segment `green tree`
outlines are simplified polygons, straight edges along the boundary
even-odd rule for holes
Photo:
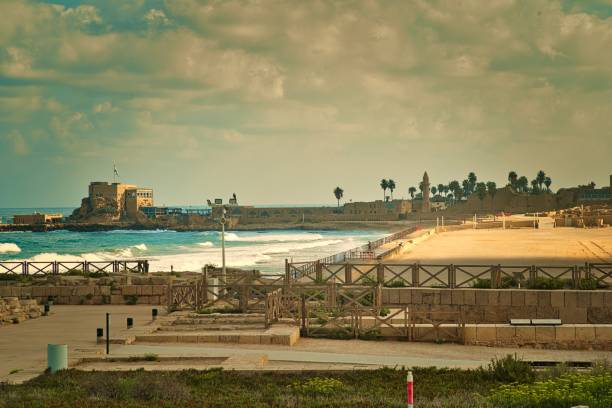
[[[539,192],[538,183],[537,179],[533,179],[531,182],[532,190],[531,189],[532,194],[537,194]]]
[[[339,204],[340,200],[343,196],[344,190],[339,186],[335,188],[333,192],[337,200],[337,205],[339,209]]]
[[[517,188],[517,184],[518,176],[516,172],[514,171],[510,171],[508,175],[508,180],[510,185],[515,189]]]
[[[475,186],[475,191],[477,195],[481,202],[481,208],[483,204],[483,201],[487,193],[487,187],[485,183],[483,182],[477,182]]]
[[[437,191],[441,194],[445,194],[445,188],[444,184],[441,184],[441,183],[437,185]]]
[[[432,195],[435,196],[438,191],[436,186],[432,186],[431,189]]]
[[[385,201],[386,197],[386,190],[387,190],[389,186],[388,181],[387,179],[382,179],[380,183],[380,186],[383,190],[383,201]]]
[[[469,183],[469,192],[470,194],[474,192],[477,181],[477,177],[474,172],[470,172],[467,179]]]
[[[550,192],[550,187],[552,183],[552,182],[551,178],[547,176],[544,181],[544,183],[548,192]]]
[[[492,181],[490,181],[486,183],[487,192],[491,197],[493,199],[497,192],[496,183]]]
[[[396,187],[394,180],[390,179],[388,181],[388,189],[390,190],[391,196],[391,200],[393,200],[393,192]]]
[[[469,180],[466,179],[462,181],[463,195],[467,197],[468,196],[469,196],[472,190],[470,184]]]
[[[456,180],[454,180],[448,183],[448,189],[454,197],[451,198],[460,200],[461,197],[456,194],[457,191],[461,189],[461,187],[458,181]]]
[[[540,192],[542,189],[542,185],[544,184],[546,177],[546,175],[544,171],[540,170],[538,172],[535,180],[537,181],[539,188]]]
[[[411,197],[412,201],[414,201],[414,197],[416,190],[416,188],[412,186],[408,189],[409,194]]]
[[[524,176],[521,176],[517,181],[517,187],[519,191],[523,192],[527,192],[527,189],[529,185],[528,179]]]

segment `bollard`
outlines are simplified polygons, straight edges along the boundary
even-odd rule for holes
[[[54,373],[58,371],[58,370],[67,369],[68,367],[67,361],[68,349],[66,344],[48,344],[48,368],[50,373]]]
[[[133,318],[131,317],[127,317],[127,328],[129,329],[133,327]]]
[[[413,408],[414,406],[414,401],[413,403],[414,395],[413,380],[413,376],[412,371],[409,371],[407,377],[407,407],[409,408]]]
[[[100,342],[103,336],[104,336],[103,332],[103,328],[97,328],[96,331],[96,338],[97,342]]]
[[[153,308],[152,311],[152,320],[156,320],[156,319],[158,315],[158,310],[157,308]]]
[[[47,302],[45,302],[44,305],[44,315],[48,315],[48,314],[50,311],[50,304]]]

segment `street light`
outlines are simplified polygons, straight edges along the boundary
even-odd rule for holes
[[[226,217],[225,219],[226,211],[225,207],[222,207],[222,212],[220,220],[221,225],[221,229],[222,235],[221,233],[222,255],[222,273],[223,285],[227,285],[226,274],[225,250],[225,241],[224,237],[225,229]]]

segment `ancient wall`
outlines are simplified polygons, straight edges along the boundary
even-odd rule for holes
[[[408,306],[415,311],[462,311],[467,323],[506,323],[513,318],[554,318],[561,319],[563,323],[586,324],[612,324],[612,290],[538,290],[516,289],[461,289],[415,288],[382,288],[382,303],[386,306]]]

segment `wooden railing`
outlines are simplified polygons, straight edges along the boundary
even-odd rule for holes
[[[587,281],[596,288],[612,286],[612,263],[587,263],[580,265],[557,266],[543,265],[506,265],[496,264],[492,265],[482,264],[426,264],[416,263],[408,264],[386,263],[361,263],[346,262],[342,263],[316,263],[314,273],[300,274],[298,269],[302,264],[287,263],[288,280],[299,283],[323,284],[331,282],[342,284],[373,285],[378,284],[385,286],[459,288],[477,287],[487,281],[491,288],[502,288],[512,286],[523,286],[534,285],[538,279],[562,280],[570,283],[573,288],[581,289],[581,282]]]
[[[291,263],[292,267],[289,271],[287,259],[286,261],[286,273],[290,273],[291,279],[299,279],[304,276],[309,276],[316,273],[319,264],[326,264],[341,263],[353,259],[375,259],[374,250],[390,242],[402,239],[419,230],[420,226],[417,225],[384,237],[360,246],[313,261],[303,262],[297,262]]]
[[[0,262],[0,274],[26,275],[56,275],[74,272],[93,273],[148,273],[149,269],[149,260],[114,260],[112,261],[12,261]]]

